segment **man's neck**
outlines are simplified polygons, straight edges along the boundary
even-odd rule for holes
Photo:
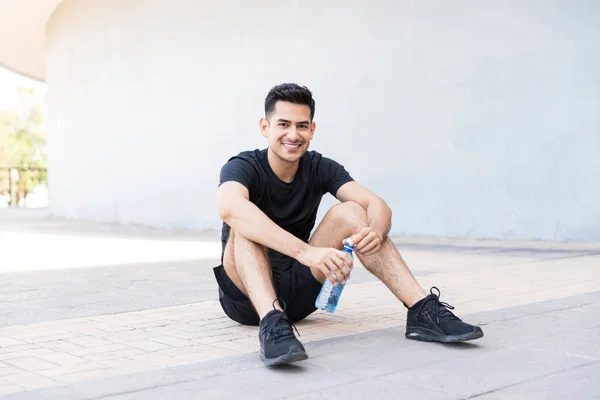
[[[281,180],[285,182],[290,183],[294,180],[296,173],[298,169],[299,161],[294,163],[290,163],[283,160],[273,153],[269,147],[268,154],[268,162],[275,175]]]

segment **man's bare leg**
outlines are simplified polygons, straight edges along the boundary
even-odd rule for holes
[[[381,250],[375,254],[368,256],[359,256],[361,262],[366,268],[380,279],[394,294],[397,298],[410,307],[426,296],[425,292],[407,266],[396,247],[390,238],[386,237],[383,242]]]
[[[439,301],[438,295],[432,294],[428,296],[416,280],[408,268],[391,240],[386,237],[379,252],[369,256],[359,256],[361,262],[365,268],[375,275],[391,290],[394,295],[408,307],[406,331],[405,335],[408,339],[424,341],[451,342],[458,342],[476,339],[484,336],[481,328],[466,323],[462,321],[449,311],[445,305]],[[328,246],[341,248],[343,240],[358,232],[367,225],[367,212],[359,203],[347,202],[334,206],[326,215],[311,241],[316,246]],[[312,270],[313,276],[323,283],[325,276],[318,270]]]
[[[228,276],[231,280],[251,301],[261,319],[274,308],[281,310],[279,303],[275,302],[276,296],[272,279],[272,271],[268,259],[267,249],[263,246],[247,239],[241,235],[231,231],[224,255],[223,266]]]
[[[292,329],[292,324],[282,311],[277,299],[273,284],[272,271],[268,258],[268,253],[265,247],[249,240],[241,235],[231,231],[223,259],[223,265],[227,274],[234,284],[249,298],[257,312],[260,320],[259,325],[260,358],[268,366],[284,364],[304,360],[309,358],[303,345],[295,336]],[[279,311],[273,311],[273,307]]]
[[[425,292],[406,265],[400,254],[391,240],[386,237],[380,251],[373,255],[359,258],[364,267],[379,278],[392,292],[398,299],[410,307],[426,296]],[[346,202],[333,206],[328,212],[310,240],[311,245],[321,247],[334,247],[339,249],[343,247],[342,241],[359,231],[368,224],[366,211],[360,204],[353,202]],[[314,277],[321,282],[324,282],[325,276],[320,270],[311,268]]]

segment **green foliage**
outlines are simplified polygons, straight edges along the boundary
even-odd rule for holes
[[[46,131],[43,123],[45,114],[45,105],[43,101],[34,89],[18,88],[19,99],[11,109],[0,110],[0,195],[7,195],[11,193],[9,185],[9,169],[16,169],[18,173],[18,181],[12,183],[16,184],[16,192],[17,200],[25,196],[36,186],[41,183],[46,183],[47,154],[45,153],[46,137]]]

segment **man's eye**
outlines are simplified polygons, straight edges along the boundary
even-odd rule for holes
[[[279,123],[279,126],[287,126],[287,124],[285,123]]]
[[[309,127],[306,125],[300,125],[299,127],[302,129],[306,129]]]

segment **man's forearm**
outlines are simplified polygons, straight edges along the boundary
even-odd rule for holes
[[[224,220],[235,232],[252,241],[296,259],[310,246],[290,233],[281,228],[276,224],[254,204],[245,200],[243,201],[237,201],[231,205],[230,210],[225,216]]]
[[[370,202],[367,209],[367,217],[369,226],[382,236],[384,239],[391,230],[391,210],[387,204],[381,199],[377,199]]]

